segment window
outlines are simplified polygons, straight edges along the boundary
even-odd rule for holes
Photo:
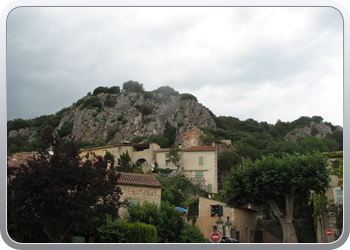
[[[334,198],[335,204],[343,204],[343,189],[342,191],[339,187],[334,189],[333,190],[334,194]]]
[[[203,157],[199,157],[199,165],[203,165]]]
[[[212,184],[208,184],[208,189],[211,194],[212,192]]]
[[[339,168],[339,161],[335,160],[332,161],[334,168]]]
[[[127,199],[127,202],[131,203],[130,204],[130,205],[133,204],[137,204],[140,202],[136,199]],[[126,208],[126,215],[128,216],[129,215],[128,208]]]
[[[166,160],[166,166],[170,166],[171,164],[170,160]]]
[[[219,216],[219,217],[223,216],[223,206],[221,205],[211,205],[211,217]]]
[[[195,178],[202,178],[203,172],[204,171],[196,171],[195,174]]]

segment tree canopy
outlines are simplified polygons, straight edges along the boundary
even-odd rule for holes
[[[61,154],[61,143],[58,136],[53,136],[46,130],[44,140],[47,148],[51,147],[53,154],[46,150],[29,160],[26,165],[22,164],[18,167],[8,167],[7,202],[8,228],[15,229],[8,234],[17,235],[29,234],[28,229],[33,225],[38,225],[47,236],[51,242],[57,243],[61,242],[73,231],[75,235],[92,233],[92,228],[90,222],[93,217],[99,214],[109,214],[114,218],[119,218],[118,209],[127,203],[120,200],[121,190],[117,185],[117,181],[120,175],[113,171],[108,171],[105,161],[100,157],[93,158],[89,157],[83,164],[74,140],[67,146],[65,153]]]
[[[284,242],[297,242],[293,222],[293,213],[294,201],[297,195],[307,195],[311,190],[317,193],[322,193],[329,187],[329,173],[327,169],[328,164],[325,158],[317,152],[314,152],[306,155],[301,155],[297,153],[291,154],[284,154],[281,158],[277,158],[271,155],[262,157],[262,159],[254,162],[249,159],[245,161],[242,167],[232,168],[230,176],[228,176],[225,185],[225,189],[224,201],[231,207],[238,207],[250,204],[260,206],[268,204],[272,210],[274,215],[281,223],[283,230]]]

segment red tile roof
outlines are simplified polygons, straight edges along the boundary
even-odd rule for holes
[[[192,146],[194,147],[186,148],[182,148],[182,151],[213,151],[217,150],[217,146]],[[156,152],[165,152],[169,151],[169,148],[163,148],[156,150]]]
[[[8,165],[11,167],[17,167],[21,165],[22,164],[26,164],[28,159],[32,159],[33,155],[33,153],[31,152],[19,152],[17,153],[11,154],[7,156],[8,161]]]
[[[137,186],[150,187],[161,188],[161,185],[155,177],[156,176],[150,175],[141,174],[129,173],[121,173],[121,175],[118,181],[118,184],[121,185]]]

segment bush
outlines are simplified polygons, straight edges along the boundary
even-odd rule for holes
[[[97,228],[97,234],[100,242],[107,243],[124,243],[125,241],[125,221],[123,221],[119,219],[117,219],[113,221],[112,220],[110,215],[107,215],[107,223]]]
[[[206,240],[203,234],[199,228],[200,227],[198,227],[194,225],[184,225],[186,226],[182,229],[177,241],[177,243],[206,243]]]
[[[193,100],[197,101],[197,98],[193,95],[188,93],[184,93],[179,96],[181,96],[181,100]]]
[[[115,135],[117,131],[118,130],[111,130],[107,132],[107,136],[105,141],[106,141],[107,144],[110,140],[112,140]]]
[[[152,113],[154,108],[154,106],[152,104],[148,103],[147,104],[139,105],[135,105],[135,108],[139,110],[140,111],[141,111],[142,116],[144,116]]]
[[[91,97],[90,97],[85,100],[84,101],[80,108],[81,111],[83,109],[86,108],[90,109],[94,107],[100,108],[102,107],[102,103],[101,103],[99,98],[97,96],[93,96]]]
[[[100,93],[106,93],[108,91],[108,87],[100,87],[102,86],[98,87],[95,89],[94,90],[92,95],[95,96],[99,94]]]
[[[127,119],[123,119],[122,121],[122,125],[124,125],[129,121]]]
[[[137,222],[135,223],[126,223],[124,227],[125,233],[125,242],[130,243],[157,243],[157,236],[158,238],[157,230],[155,226],[146,224],[144,223]]]
[[[120,92],[120,87],[118,86],[113,86],[109,88],[107,92],[107,93],[114,94],[119,94]]]
[[[113,221],[112,220],[110,215],[107,215],[107,223],[102,225],[97,228],[97,234],[100,242],[105,243],[156,243],[158,235],[157,230],[155,226],[143,223],[138,222],[132,223],[128,223],[124,220],[117,219]]]
[[[64,123],[61,127],[57,132],[58,136],[61,138],[66,136],[72,133],[72,129],[74,124],[73,122],[64,122]]]
[[[109,94],[108,94],[104,102],[104,105],[108,107],[112,107],[118,102]]]

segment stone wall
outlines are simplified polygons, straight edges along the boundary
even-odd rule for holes
[[[139,201],[139,204],[143,204],[143,202],[148,201],[148,202],[157,204],[159,206],[161,202],[161,188],[146,187],[136,186],[132,186],[120,185],[120,187],[123,193],[120,200],[123,201],[126,199],[135,199]],[[123,217],[125,214],[125,208],[121,208],[119,212],[119,214]]]

